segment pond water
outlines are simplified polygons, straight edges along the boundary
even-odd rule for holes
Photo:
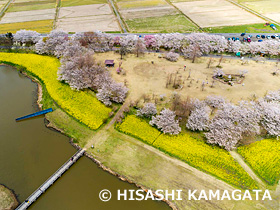
[[[14,190],[17,195],[21,203],[50,176],[66,161],[77,151],[71,146],[67,137],[59,133],[46,128],[43,117],[37,117],[37,118],[16,123],[14,119],[39,110],[36,104],[37,95],[36,84],[29,79],[21,75],[12,67],[0,65],[0,173],[0,183],[5,185]],[[35,210],[85,210],[92,209],[105,210],[110,209],[135,210],[139,209],[150,210],[160,210],[170,209],[165,203],[150,200],[144,201],[118,201],[116,195],[117,190],[132,189],[137,189],[135,186],[121,181],[117,178],[101,169],[88,158],[83,157],[74,165],[28,209]],[[107,202],[100,201],[98,194],[103,189],[109,189],[112,193],[112,199]]]

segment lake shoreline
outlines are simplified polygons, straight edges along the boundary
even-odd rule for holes
[[[85,151],[85,156],[91,160],[101,168],[105,171],[115,176],[120,180],[134,185],[138,188],[142,189],[143,190],[148,192],[149,188],[132,181],[123,175],[120,174],[114,171],[102,164],[103,163],[92,156],[92,155],[86,152]],[[36,103],[38,106],[41,111],[43,107],[42,101],[43,97],[43,84],[35,77],[26,73],[27,72],[21,71],[19,72],[23,74],[23,75],[29,78],[36,84],[37,84],[37,96]],[[54,131],[58,132],[68,137],[69,138],[69,142],[73,147],[77,149],[77,150],[81,148],[78,144],[73,142],[73,139],[68,136],[63,130],[56,126],[49,120],[45,117],[45,126],[50,129]],[[166,203],[172,210],[178,210],[178,208],[175,204],[168,200],[161,200]],[[154,190],[153,189],[153,193],[156,198],[157,196]],[[10,65],[4,64],[5,65],[9,66]]]
[[[12,210],[16,208],[20,203],[14,190],[12,189],[11,189],[5,185],[4,184],[0,184],[0,193],[1,195],[3,191],[8,191],[10,195],[9,196],[13,201],[13,203],[12,203],[10,208],[4,210]],[[1,204],[0,207],[2,207]],[[0,199],[1,201],[1,197]]]

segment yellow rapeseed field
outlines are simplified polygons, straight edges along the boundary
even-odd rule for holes
[[[64,84],[57,80],[57,71],[60,65],[60,63],[58,59],[52,57],[33,54],[4,53],[3,53],[0,53],[0,62],[8,62],[25,67],[29,72],[40,79],[44,83],[49,94],[56,102],[59,106],[72,116],[92,129],[97,129],[103,124],[103,120],[107,119],[111,110],[111,109],[107,107],[90,94],[82,91],[76,91],[71,89],[69,85]]]
[[[265,180],[268,184],[272,185],[277,184],[280,179],[280,141],[275,139],[265,139],[260,141],[259,141],[246,146],[239,147],[237,150],[243,157],[245,160],[259,176]]]
[[[117,124],[117,129],[122,132],[130,135],[140,139],[149,144],[152,144],[155,140],[161,133],[156,129],[151,127],[147,122],[139,118],[134,115],[128,115],[122,124]]]
[[[133,115],[128,115],[125,119],[123,123],[116,126],[116,128],[122,132],[129,134],[142,140],[150,144],[164,152],[176,157],[188,163],[188,164],[201,170],[209,173],[229,183],[242,188],[251,189],[259,188],[254,181],[233,158],[227,151],[216,146],[209,145],[202,141],[194,138],[185,133],[177,136],[173,136],[162,134],[156,129],[151,126],[145,121]]]

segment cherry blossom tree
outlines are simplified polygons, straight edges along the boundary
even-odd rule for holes
[[[280,137],[280,106],[279,102],[274,101],[268,102],[260,99],[255,107],[256,110],[258,110],[261,116],[260,123],[261,121],[261,126],[267,131],[268,135],[278,137]]]
[[[260,125],[259,127],[260,117],[261,117],[259,113],[255,108],[256,104],[252,102],[241,101],[238,106],[230,103],[224,103],[223,106],[217,113],[210,123],[209,127],[209,131],[205,135],[209,143],[216,144],[228,150],[234,149],[241,139],[245,136],[259,134],[260,132]]]
[[[137,39],[139,40],[137,40],[133,50],[134,54],[138,57],[141,55],[143,55],[146,50],[146,46],[144,40],[140,38]]]
[[[114,81],[109,82],[111,83],[107,83],[103,85],[99,90],[98,88],[98,92],[96,95],[98,99],[98,100],[102,101],[105,105],[109,106],[113,103],[111,102],[122,103],[126,100],[125,99],[128,91],[128,88],[123,85],[124,84],[114,82]]]
[[[280,89],[275,91],[270,91],[265,95],[264,99],[269,102],[273,101],[280,102]]]
[[[14,36],[14,41],[15,41],[21,44],[31,45],[37,43],[40,39],[40,34],[35,31],[27,30],[19,30],[19,32],[18,30]]]
[[[222,108],[222,107],[226,101],[225,100],[224,98],[220,96],[210,95],[211,96],[207,96],[205,100],[205,103],[210,107],[214,109],[215,108]]]
[[[54,55],[56,47],[59,45],[63,44],[63,43],[68,41],[68,33],[65,32],[61,30],[53,30],[48,36],[48,37],[41,38],[35,46],[36,50],[37,53],[40,54]]]
[[[176,62],[178,60],[179,56],[179,54],[172,51],[171,51],[167,53],[166,53],[164,57],[168,60],[174,62]]]
[[[142,109],[141,107],[138,111],[137,109],[137,116],[150,118],[151,117],[157,114],[157,109],[155,104],[153,103],[146,103]]]
[[[167,133],[172,135],[176,135],[180,133],[181,131],[181,129],[179,125],[179,121],[175,119],[176,117],[175,112],[174,112],[166,108],[162,110],[159,115],[155,116],[153,116],[151,121],[149,122],[153,127],[154,125],[159,129],[165,134]]]
[[[192,110],[187,122],[186,127],[191,130],[196,131],[206,131],[208,130],[209,122],[209,116],[211,111],[210,107],[205,104],[206,103],[201,103],[201,105],[199,106],[194,106],[194,109]]]

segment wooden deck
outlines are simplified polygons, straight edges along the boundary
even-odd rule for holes
[[[78,151],[65,163],[50,177],[36,190],[22,203],[15,209],[18,210],[24,210],[26,209],[40,197],[55,181],[61,177],[63,173],[67,171],[80,157],[84,154],[85,150],[81,149]]]

